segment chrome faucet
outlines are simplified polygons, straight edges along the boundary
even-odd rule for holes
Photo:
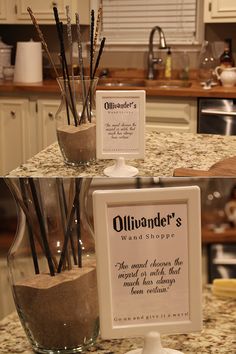
[[[157,64],[162,62],[162,59],[160,58],[154,58],[153,47],[153,38],[156,31],[158,31],[159,35],[159,49],[163,49],[167,48],[166,42],[164,34],[162,30],[159,26],[154,26],[156,27],[153,27],[150,33],[149,39],[149,43],[148,62],[148,79],[154,79],[154,64]]]

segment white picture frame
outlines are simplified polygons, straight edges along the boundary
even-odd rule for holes
[[[101,337],[105,339],[138,336],[142,336],[152,331],[157,331],[161,333],[182,333],[199,331],[202,326],[201,290],[202,286],[201,275],[201,227],[200,204],[200,189],[196,186],[189,187],[157,188],[130,190],[108,190],[104,191],[98,190],[93,193],[93,202],[98,285]],[[141,241],[125,239],[121,241],[122,236],[118,234],[122,225],[132,225],[137,215],[150,215],[158,210],[156,217],[160,218],[160,215],[182,215],[182,230],[178,231],[175,223],[170,220],[166,232],[173,231],[173,235],[171,241],[167,239],[168,232],[162,234],[167,236],[164,242],[157,238],[149,244],[144,230],[137,232],[136,238],[143,236]],[[170,285],[160,285],[160,289],[166,289],[164,293],[153,294],[154,286],[147,294],[147,288],[140,271],[137,285],[137,277],[127,278],[136,283],[136,289],[144,289],[141,295],[132,294],[132,283],[125,283],[123,278],[119,278],[122,273],[126,276],[131,272],[131,266],[145,266],[144,258],[148,263],[147,274],[151,277],[150,267],[156,264],[151,259],[152,252],[158,252],[160,259],[156,272],[161,272],[160,263],[166,264],[163,271],[166,275],[161,277]],[[177,276],[169,275],[170,269],[178,257],[182,265]],[[154,282],[161,283],[160,275],[153,278]],[[123,234],[132,237],[133,230],[129,230]],[[180,319],[177,312],[187,308],[189,312],[183,311]],[[124,260],[124,267],[128,266],[128,271],[121,269]],[[162,232],[158,229],[153,234]],[[127,211],[131,214],[129,221]],[[151,316],[145,317],[149,311]],[[144,319],[140,319],[143,313]]]
[[[96,153],[98,159],[116,159],[123,156],[126,159],[135,159],[144,158],[145,154],[145,112],[146,94],[145,90],[96,90]],[[125,127],[120,125],[125,124]]]

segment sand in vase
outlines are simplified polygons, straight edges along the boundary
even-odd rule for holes
[[[18,311],[24,325],[26,331],[33,340],[39,347],[47,349],[77,348],[85,344],[85,342],[91,340],[92,334],[96,340],[96,327],[98,316],[97,284],[96,279],[96,270],[92,267],[83,267],[65,271],[55,276],[51,276],[47,274],[42,274],[36,275],[31,278],[15,284],[14,288],[16,299],[18,306]]]
[[[58,142],[65,160],[68,164],[80,164],[94,160],[95,160],[96,156],[96,124],[92,122],[93,123],[88,123],[82,124],[76,127],[72,125],[64,125],[57,128],[57,132]]]

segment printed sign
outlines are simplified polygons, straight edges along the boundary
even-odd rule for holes
[[[143,158],[145,145],[144,142],[145,110],[145,91],[141,90],[137,90],[133,91],[96,91],[96,116],[97,148],[97,157],[110,159],[119,157],[134,158]]]
[[[185,332],[200,329],[201,325],[201,280],[200,253],[201,245],[200,222],[200,200],[198,187],[184,187],[180,188],[150,189],[119,191],[100,191],[94,192],[94,205],[99,294],[101,329],[102,336],[106,338],[144,334],[154,329],[160,332]]]

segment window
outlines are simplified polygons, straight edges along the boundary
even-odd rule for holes
[[[111,44],[147,44],[151,28],[157,25],[163,29],[168,44],[198,44],[197,18],[199,14],[197,13],[200,8],[200,1],[194,0],[100,0],[103,8],[102,29],[102,36],[105,36],[107,40],[107,45]]]

